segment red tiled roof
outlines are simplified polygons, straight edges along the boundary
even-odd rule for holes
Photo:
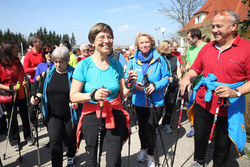
[[[218,10],[227,9],[232,10],[239,14],[241,20],[240,21],[247,19],[247,15],[248,5],[243,5],[243,3],[241,3],[241,0],[207,0],[200,10],[197,11],[189,22],[187,23],[185,27],[178,31],[180,32],[188,30],[194,28],[198,28],[203,26],[210,25],[214,16],[214,11]],[[207,15],[204,19],[202,23],[196,24],[195,23],[195,15],[199,14],[200,13],[207,13]]]

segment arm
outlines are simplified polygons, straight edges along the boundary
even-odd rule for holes
[[[185,76],[179,83],[180,88],[181,92],[181,94],[182,96],[185,92],[186,88],[188,89],[187,91],[189,92],[191,84],[191,79],[196,77],[199,75],[192,69],[190,69],[189,72],[187,72]]]
[[[29,57],[30,56],[26,54],[26,56],[25,56],[23,65],[25,73],[35,72],[34,71],[36,70],[35,67],[31,67],[31,61]]]
[[[177,69],[177,75],[178,79],[181,79],[182,74],[180,66],[178,66]]]
[[[187,62],[185,67],[186,73],[188,70],[189,68],[190,70],[190,62]]]

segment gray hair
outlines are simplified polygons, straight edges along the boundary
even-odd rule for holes
[[[68,48],[64,46],[59,46],[61,47],[58,47],[55,49],[54,50],[52,53],[51,57],[53,61],[57,59],[61,59],[68,62],[70,58],[70,53]]]
[[[82,50],[83,47],[86,46],[89,48],[88,44],[83,44],[80,46],[80,50]]]
[[[28,45],[31,45],[33,48],[33,43],[38,41],[37,40],[37,39],[41,39],[37,36],[30,36],[28,39]]]
[[[225,10],[231,15],[232,21],[233,22],[237,22],[239,25],[240,21],[240,17],[239,16],[235,11],[231,10]]]

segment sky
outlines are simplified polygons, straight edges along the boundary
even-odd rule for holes
[[[93,25],[99,22],[102,22],[110,25],[114,33],[114,45],[130,45],[134,44],[135,38],[137,33],[142,32],[148,33],[154,37],[156,41],[159,40],[163,40],[163,33],[161,32],[161,28],[165,28],[164,39],[169,39],[181,28],[179,24],[171,20],[157,11],[157,10],[162,9],[161,2],[168,6],[169,0],[0,0],[0,30],[5,31],[9,28],[11,32],[24,34],[24,37],[27,38],[31,32],[34,33],[41,27],[46,27],[47,31],[54,31],[58,34],[69,34],[70,38],[72,33],[74,33],[76,40],[76,44],[80,45],[89,43],[88,36],[89,31]]]

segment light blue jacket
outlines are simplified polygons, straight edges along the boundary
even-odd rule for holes
[[[245,96],[241,96],[241,97],[232,98],[228,98],[231,104],[227,109],[228,127],[228,131],[229,137],[235,145],[238,151],[242,152],[246,143],[246,133],[244,119],[244,114],[246,105],[246,101]],[[191,95],[188,108],[190,107],[196,96],[196,93],[200,87],[201,86],[205,86],[207,87],[207,91],[205,94],[205,101],[207,102],[211,101],[212,93],[213,90],[220,85],[226,85],[233,89],[234,89],[244,84],[245,82],[243,81],[232,84],[223,83],[219,82],[216,82],[217,78],[214,74],[207,74],[209,75],[205,78],[203,75],[199,83],[194,87],[192,95]]]
[[[164,87],[168,85],[170,74],[168,70],[166,62],[163,57],[162,58],[154,48],[153,50],[153,58],[149,64],[147,71],[148,78],[150,83],[154,82],[156,89],[152,94],[152,98],[154,103],[153,105],[157,107],[158,106],[163,106],[164,104]],[[137,81],[135,82],[140,82],[144,84],[142,70],[142,64],[137,55],[138,51],[138,49],[134,54],[134,55],[130,57],[127,67],[127,70],[130,70],[132,65],[132,69],[138,74]],[[144,107],[150,107],[151,105],[147,96],[145,96],[145,91],[138,91],[134,85],[133,92],[132,102],[135,106]],[[125,76],[126,80],[128,78],[128,74],[126,71]]]
[[[52,77],[55,70],[55,66],[53,66],[49,71],[46,76],[44,83],[43,92],[43,103],[42,107],[44,118],[46,119],[48,115],[48,101],[46,92],[48,84],[50,81]],[[74,70],[74,68],[72,66],[68,65],[67,70],[68,68],[68,77],[69,89],[71,86],[72,81],[72,77]],[[77,124],[78,123],[78,119],[77,112],[71,108],[70,109],[71,117],[71,121],[73,124]]]

